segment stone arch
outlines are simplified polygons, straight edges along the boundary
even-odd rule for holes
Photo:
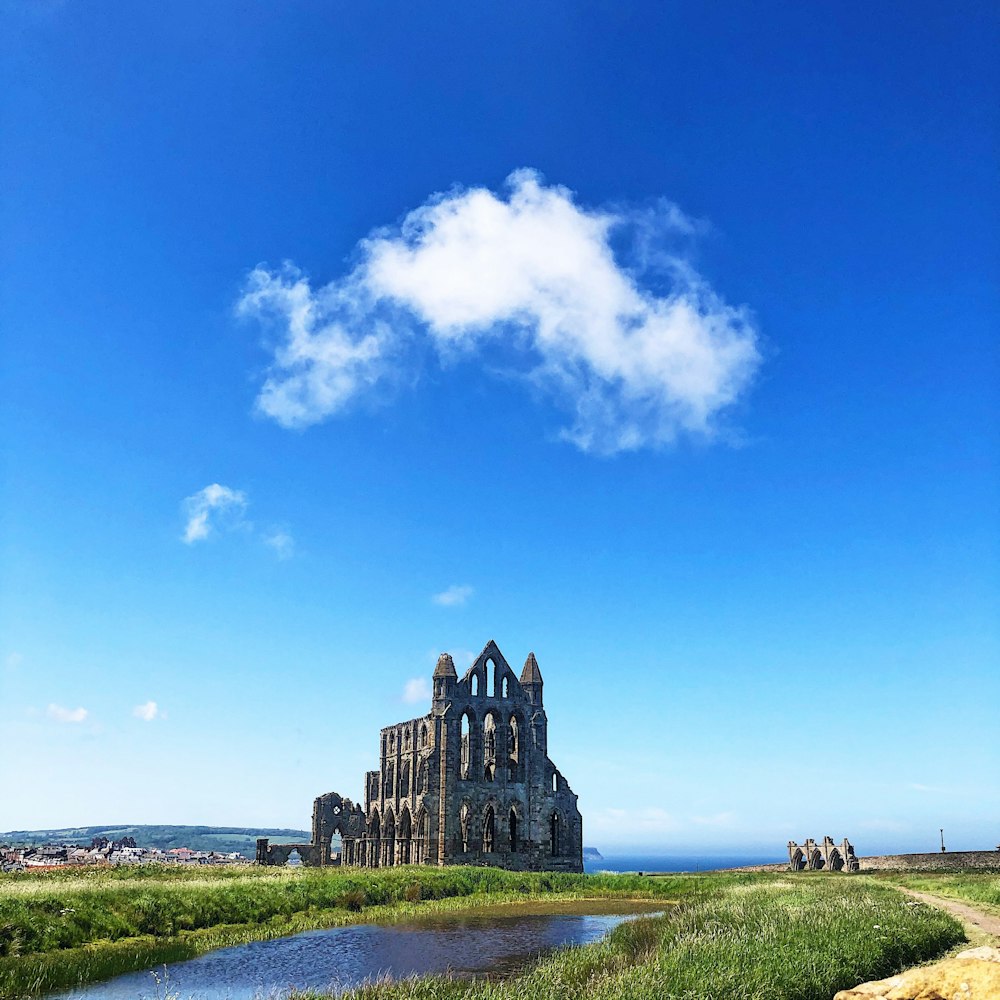
[[[408,797],[411,791],[410,782],[410,760],[403,760],[400,771],[400,786],[399,791],[400,797]]]
[[[500,693],[500,697],[503,699],[507,699],[510,693],[509,684],[509,677],[505,672],[501,680]]]
[[[396,829],[395,818],[391,806],[386,809],[383,826],[382,844],[383,864],[389,866],[395,864]]]
[[[411,863],[412,847],[412,821],[408,806],[404,804],[401,809],[397,834],[397,862],[402,865]]]
[[[562,853],[564,832],[564,824],[562,819],[558,810],[553,810],[549,819],[549,839],[550,853],[552,857],[557,857]]]
[[[484,811],[483,828],[482,847],[483,853],[493,853],[496,849],[496,842],[497,826],[495,809],[493,803],[488,803]]]
[[[429,790],[429,769],[427,760],[424,760],[419,763],[417,772],[416,789],[416,794],[426,794]]]
[[[381,821],[378,808],[374,806],[371,816],[368,821],[366,835],[366,841],[363,847],[364,860],[368,867],[377,867],[380,862],[381,828]]]
[[[476,722],[475,715],[470,708],[466,708],[462,714],[460,726],[460,777],[467,780],[474,772],[474,745]]]
[[[419,744],[420,748],[426,748],[428,745],[428,727],[426,722],[423,722],[420,727],[419,736]]]
[[[486,678],[485,689],[485,695],[493,698],[496,694],[496,682],[497,666],[495,662],[492,658],[488,658],[484,664]]]
[[[483,726],[483,776],[485,781],[490,782],[495,781],[498,761],[500,755],[502,736],[499,726],[501,720],[499,714],[494,710],[490,710],[485,716]]]
[[[507,735],[507,763],[508,781],[515,782],[523,780],[523,772],[522,763],[523,755],[522,744],[524,732],[523,720],[518,712],[512,712],[508,720]]]
[[[520,803],[512,802],[509,807],[508,812],[508,838],[509,850],[513,853],[517,853],[521,848],[521,812]]]
[[[426,860],[430,843],[429,822],[429,815],[426,809],[421,807],[417,814],[415,824],[415,836],[412,862],[420,864]]]
[[[469,837],[472,812],[469,801],[464,801],[460,807],[459,816],[459,830],[461,841],[462,851],[467,853],[470,849]]]
[[[470,680],[470,692],[473,697],[478,697],[480,692],[480,684],[478,671],[472,674]]]

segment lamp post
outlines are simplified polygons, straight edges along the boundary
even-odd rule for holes
[[[941,837],[941,845],[940,849],[943,854],[946,850],[943,837],[943,829],[939,830]]]

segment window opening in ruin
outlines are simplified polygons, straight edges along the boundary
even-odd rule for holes
[[[408,751],[411,747],[411,733],[409,729],[406,729],[404,737],[404,749]]]
[[[494,852],[495,829],[495,814],[492,806],[488,806],[486,810],[483,833],[483,852],[490,853]]]
[[[508,740],[508,780],[512,781],[517,781],[519,777],[519,740],[518,725],[516,717],[512,715],[509,721]]]
[[[495,780],[498,742],[497,736],[496,717],[491,711],[484,720],[484,780],[491,782]]]
[[[557,772],[553,771],[552,775],[551,790],[555,793],[558,789],[558,781]]]
[[[394,790],[395,786],[394,775],[394,766],[390,763],[386,769],[384,785],[384,798],[390,798],[394,797]]]
[[[464,803],[460,813],[460,827],[463,852],[469,852],[469,837],[470,809],[467,803]]]
[[[398,836],[398,860],[400,864],[409,864],[411,860],[411,845],[412,831],[410,814],[408,809],[404,808],[400,818]]]
[[[428,743],[428,729],[426,724],[422,724],[420,731],[420,746],[423,748],[427,747]]]
[[[551,817],[550,824],[550,832],[551,854],[554,857],[559,854],[560,844],[559,845],[560,835],[560,823],[558,814],[554,812]]]
[[[478,696],[479,692],[479,680],[478,673],[473,673],[471,680],[471,692],[472,696]]]
[[[426,793],[428,790],[428,767],[426,762],[422,762],[419,767],[418,773],[417,790],[421,793]]]
[[[486,695],[490,697],[495,696],[496,691],[495,686],[496,666],[493,660],[489,659],[486,663]]]
[[[467,712],[463,714],[461,725],[461,746],[460,750],[461,774],[461,778],[468,779],[471,763],[471,715]]]
[[[400,779],[400,796],[408,796],[410,791],[410,765],[408,761],[406,761],[402,764]]]
[[[515,809],[511,807],[509,817],[509,825],[510,847],[511,852],[517,852],[518,848],[517,829],[518,822]]]
[[[394,817],[391,811],[388,811],[385,820],[384,835],[382,839],[383,855],[383,864],[387,866],[395,865],[395,824]]]
[[[504,675],[501,682],[501,697],[505,699],[509,697],[509,690],[508,679],[507,675]]]
[[[389,736],[389,752],[391,753],[395,751],[395,734],[393,731]]]
[[[286,864],[290,866],[299,866],[303,864],[302,859],[297,849],[293,849],[288,856]]]

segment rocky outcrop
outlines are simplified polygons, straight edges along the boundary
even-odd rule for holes
[[[980,947],[961,952],[953,958],[910,970],[884,980],[862,984],[852,989],[839,991],[833,1000],[997,1000],[1000,996],[1000,948]]]

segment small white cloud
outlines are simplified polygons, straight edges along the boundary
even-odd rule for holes
[[[295,544],[294,539],[290,533],[283,529],[277,528],[264,535],[263,540],[266,545],[273,550],[279,559],[283,560],[291,558],[294,554],[295,548]]]
[[[404,686],[402,698],[404,702],[409,704],[429,701],[432,693],[429,681],[425,677],[409,679]]]
[[[230,527],[238,526],[242,520],[242,515],[247,505],[247,498],[244,492],[215,483],[205,487],[197,493],[185,499],[183,503],[186,519],[183,541],[188,544],[207,539],[216,524],[223,524]]]
[[[70,709],[56,704],[50,703],[47,709],[47,713],[50,718],[61,723],[83,723],[88,717],[89,713],[85,708],[79,707],[74,709]]]
[[[7,669],[12,671],[17,669],[23,661],[24,657],[20,652],[12,651],[5,657],[5,665]]]
[[[149,722],[161,717],[162,719],[164,715],[155,701],[151,700],[143,704],[135,706],[132,712],[133,716],[144,721]]]
[[[343,277],[317,289],[290,264],[274,272],[259,264],[250,274],[236,313],[257,319],[277,332],[272,367],[257,399],[257,409],[287,428],[302,428],[326,419],[403,367],[407,344],[428,346],[444,359],[456,356],[479,360],[499,346],[506,366],[520,373],[570,417],[560,436],[582,450],[606,454],[671,443],[683,433],[712,439],[722,413],[745,394],[760,363],[756,330],[748,309],[729,306],[693,268],[681,245],[702,228],[667,201],[651,212],[582,208],[568,188],[546,184],[534,170],[517,170],[507,180],[507,192],[460,188],[431,198],[406,216],[398,230],[377,230],[358,245],[358,265]]]
[[[465,604],[474,593],[474,588],[469,585],[452,585],[443,592],[433,595],[432,599],[436,604],[447,607],[458,606]]]

